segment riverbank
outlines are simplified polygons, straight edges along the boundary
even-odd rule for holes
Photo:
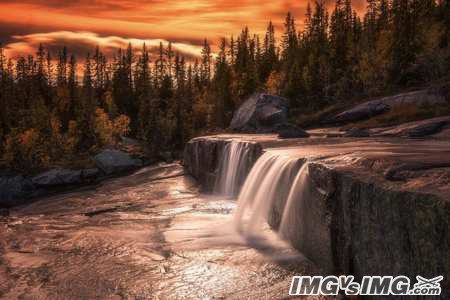
[[[177,163],[155,167],[146,167],[130,175],[106,180],[97,186],[41,199],[29,205],[10,209],[9,216],[0,218],[0,297],[4,298],[89,299],[95,298],[122,299],[134,298],[149,299],[198,299],[202,298],[257,299],[267,298],[278,299],[287,296],[292,275],[318,275],[320,271],[287,245],[282,245],[277,249],[253,249],[231,232],[233,228],[233,214],[237,202],[219,197],[208,196],[198,193],[198,185]],[[223,229],[219,234],[213,229]]]

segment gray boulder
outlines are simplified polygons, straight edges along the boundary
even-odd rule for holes
[[[141,160],[137,159],[133,159],[127,154],[121,151],[117,150],[106,149],[101,152],[94,157],[94,159],[96,166],[108,175],[122,172],[131,170],[138,167],[142,166]]]
[[[384,113],[390,110],[390,106],[381,100],[373,100],[375,101],[370,101],[359,105],[349,110],[343,112],[335,116],[333,120],[335,122],[341,123],[358,121],[360,120],[367,119],[374,116]]]
[[[100,174],[100,170],[97,168],[91,168],[87,169],[83,169],[82,172],[82,177],[84,181],[88,181],[95,180]]]
[[[50,187],[59,185],[63,185],[78,184],[82,182],[81,170],[56,169],[53,169],[46,172],[37,175],[32,178],[32,182],[37,186],[42,187]]]
[[[349,130],[342,136],[347,137],[369,137],[370,135],[369,131],[366,129],[357,128],[353,128]]]
[[[32,195],[35,190],[35,187],[32,182],[28,179],[20,175],[17,176],[9,177],[8,176],[0,177],[0,207],[10,207],[22,204]]]
[[[275,131],[278,132],[278,137],[282,139],[297,138],[305,138],[309,137],[309,134],[304,130],[295,125],[287,123],[283,124],[281,124],[276,127]]]
[[[260,93],[256,93],[243,103],[235,113],[231,122],[230,127],[233,131],[252,133],[263,133],[272,132],[276,125],[282,124],[287,122],[288,104],[288,100],[278,96]]]
[[[405,134],[407,137],[414,138],[418,138],[428,136],[437,133],[447,125],[447,120],[440,120],[438,121],[421,124],[406,131]]]
[[[441,92],[427,89],[404,93],[369,101],[358,105],[335,116],[331,120],[331,122],[343,123],[350,122],[354,122],[370,118],[374,116],[382,114],[390,110],[392,107],[400,105],[421,105],[425,104],[432,105],[447,105],[446,96]]]

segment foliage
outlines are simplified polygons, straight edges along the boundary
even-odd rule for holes
[[[291,107],[291,118],[304,125],[314,125],[337,108],[348,106],[357,99],[365,99],[417,86],[425,86],[435,82],[445,82],[450,77],[449,19],[449,0],[368,0],[365,14],[361,19],[352,6],[350,0],[336,0],[334,8],[328,10],[325,0],[317,0],[307,7],[303,29],[299,29],[293,14],[287,13],[281,38],[277,40],[273,23],[269,22],[264,36],[253,35],[246,26],[238,36],[220,40],[216,57],[209,41],[204,39],[200,56],[189,63],[179,54],[173,51],[171,43],[159,45],[158,53],[152,57],[145,43],[138,52],[130,45],[125,49],[119,49],[110,60],[97,48],[83,60],[83,77],[78,79],[79,60],[64,47],[57,53],[51,53],[40,46],[35,56],[22,57],[15,60],[6,57],[0,46],[0,153],[12,169],[32,169],[41,168],[61,157],[80,157],[84,153],[117,143],[120,136],[126,135],[136,137],[146,142],[156,156],[160,151],[179,150],[190,137],[209,131],[219,131],[227,127],[234,112],[245,99],[254,92],[263,91],[288,97]],[[431,114],[437,115],[446,109],[432,108]],[[418,114],[410,112],[411,119]],[[408,109],[402,108],[407,115]]]

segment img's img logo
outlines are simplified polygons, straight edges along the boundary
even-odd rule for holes
[[[329,276],[325,277],[321,276],[294,276],[291,283],[289,295],[338,295],[339,291],[344,291],[345,295],[441,295],[440,281],[444,280],[442,275],[429,279],[419,276],[416,277],[417,281],[411,288],[409,278],[405,276],[363,276],[361,283],[354,281],[354,276]]]

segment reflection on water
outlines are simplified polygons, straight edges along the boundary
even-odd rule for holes
[[[182,175],[182,168],[178,165],[165,165],[141,171],[129,176],[110,180],[94,188],[77,191],[40,200],[30,205],[12,210],[9,217],[0,219],[0,296],[6,299],[26,298],[75,299],[109,298],[114,299],[129,298],[152,299],[207,299],[223,297],[241,299],[281,298],[287,296],[291,275],[318,274],[314,266],[281,241],[266,226],[261,231],[270,244],[258,237],[244,237],[235,230],[233,215],[237,203],[219,196],[211,197],[198,194],[196,184],[190,177]]]

